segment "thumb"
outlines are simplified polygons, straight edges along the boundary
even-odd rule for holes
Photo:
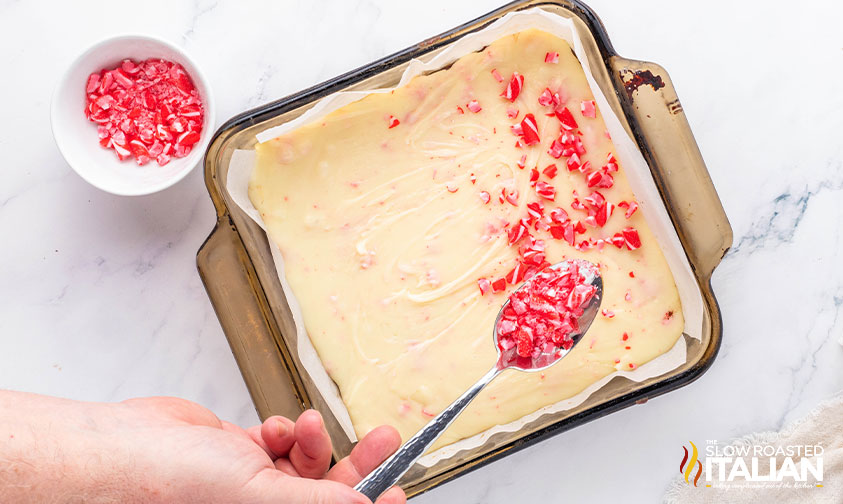
[[[291,476],[274,469],[267,468],[258,473],[249,481],[247,490],[248,502],[275,504],[282,501],[286,504],[372,504],[368,498],[343,484],[328,480],[318,480]]]

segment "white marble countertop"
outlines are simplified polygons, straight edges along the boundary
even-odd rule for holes
[[[238,112],[320,82],[492,10],[501,0],[354,1],[168,2],[0,2],[0,94],[2,98],[0,212],[0,387],[92,400],[111,401],[142,395],[175,395],[203,403],[222,417],[247,426],[258,419],[197,273],[194,256],[215,221],[199,169],[165,193],[127,199],[106,194],[86,184],[63,161],[51,137],[48,106],[52,89],[64,67],[89,44],[118,32],[147,32],[170,39],[192,51],[215,88],[219,123]],[[715,273],[712,284],[722,309],[725,331],[720,355],[706,375],[684,389],[571,430],[474,472],[416,499],[420,503],[462,503],[563,502],[578,502],[656,502],[677,470],[682,444],[689,440],[720,439],[783,426],[843,387],[843,210],[843,34],[839,27],[843,6],[826,2],[732,2],[727,9],[703,2],[593,0],[589,2],[604,22],[619,54],[660,63],[669,70],[734,230],[734,246]]]

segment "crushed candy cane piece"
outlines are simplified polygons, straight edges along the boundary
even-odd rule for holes
[[[514,102],[520,94],[524,81],[524,76],[514,71],[507,86],[501,95],[502,96],[511,102]]]
[[[607,172],[603,170],[593,170],[587,175],[586,180],[588,187],[610,188],[614,185],[614,180],[612,176]]]
[[[623,201],[618,203],[618,207],[626,209],[625,218],[628,219],[636,212],[639,207],[638,203],[634,200],[629,202]]]
[[[571,112],[567,107],[563,107],[560,109],[556,109],[555,114],[561,124],[563,129],[571,131],[577,129],[578,125]]]
[[[581,112],[584,117],[591,118],[596,118],[596,109],[594,100],[586,100],[581,102]]]
[[[631,227],[627,227],[622,230],[622,234],[624,239],[625,244],[629,250],[635,250],[641,247],[641,241],[637,230]]]
[[[491,283],[488,279],[484,278],[480,278],[482,279],[478,279],[477,284],[478,282],[478,287],[482,296],[488,293],[491,289]]]
[[[538,99],[538,103],[543,106],[556,106],[556,101],[553,94],[549,88],[545,88],[545,90],[541,94]]]
[[[507,233],[508,238],[508,242],[510,245],[518,243],[520,240],[529,234],[528,229],[525,223],[522,220],[510,227],[509,231]]]
[[[517,189],[511,189],[505,191],[505,200],[514,206],[518,206],[518,199],[519,193]]]
[[[543,181],[539,181],[536,185],[536,191],[537,195],[545,199],[552,201],[555,199],[556,192],[555,187]]]
[[[540,143],[540,138],[537,124],[534,115],[530,113],[527,113],[521,123],[522,138],[525,145],[534,145]]]

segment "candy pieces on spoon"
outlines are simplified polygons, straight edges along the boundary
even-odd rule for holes
[[[591,284],[586,267],[595,268],[592,264],[585,261],[572,260],[565,263],[559,268],[546,268],[529,279],[526,284],[512,293],[496,327],[498,346],[502,353],[516,346],[516,352],[519,357],[536,359],[541,353],[549,353],[559,348],[567,350],[574,346],[572,336],[580,331],[577,320],[583,313],[585,307],[597,293],[597,288]]]

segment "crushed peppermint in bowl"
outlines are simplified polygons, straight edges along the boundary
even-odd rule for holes
[[[172,44],[150,36],[128,35],[107,39],[88,49],[71,64],[57,85],[51,103],[51,123],[56,144],[66,161],[84,180],[105,191],[119,195],[143,195],[160,191],[178,182],[200,163],[213,133],[215,116],[210,86],[195,63],[183,50]]]

